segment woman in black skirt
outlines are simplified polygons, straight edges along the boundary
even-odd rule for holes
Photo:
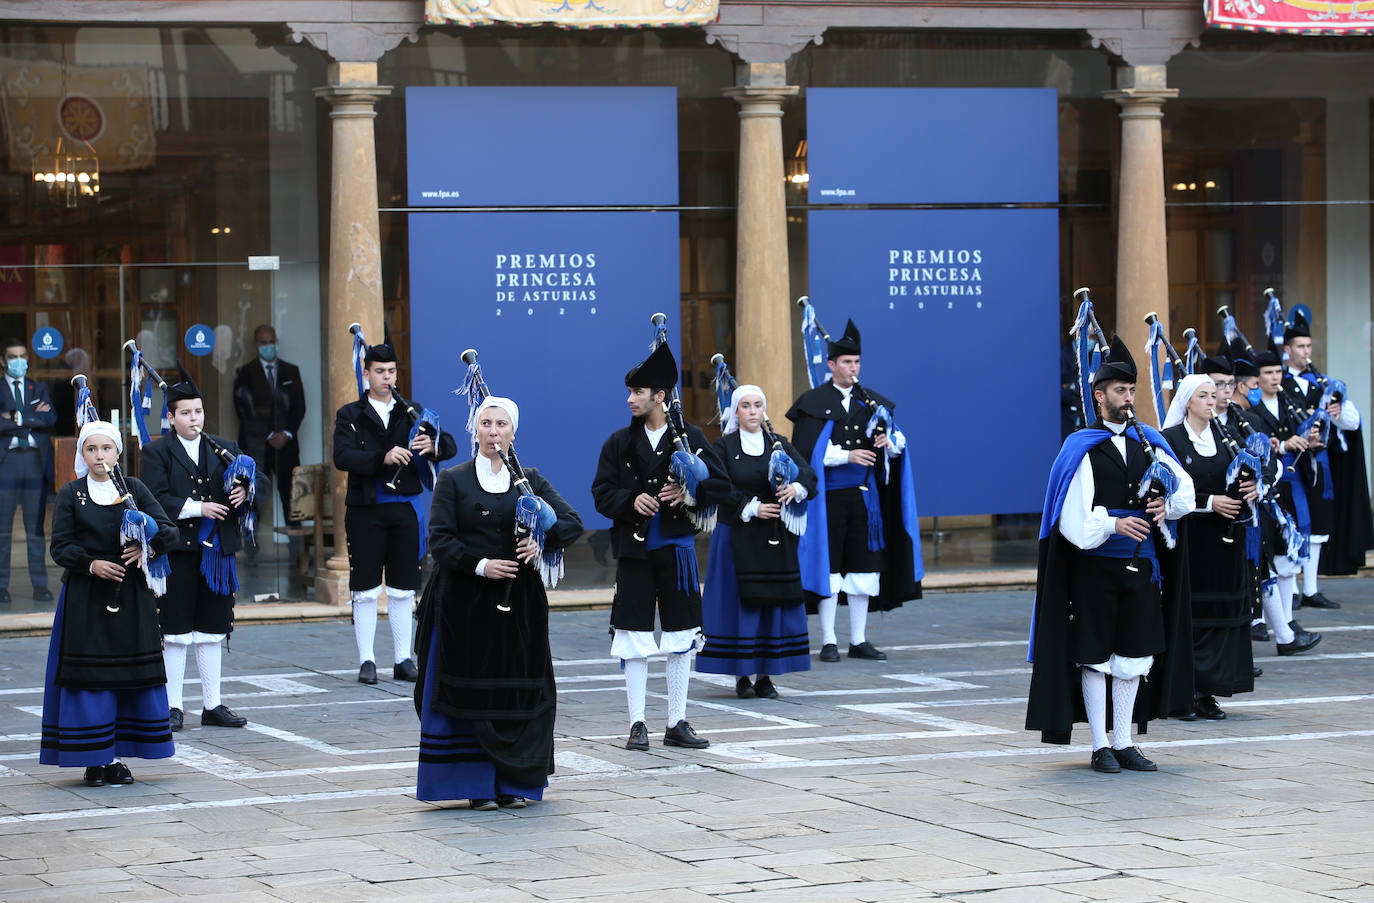
[[[523,808],[528,800],[540,800],[553,766],[555,687],[548,633],[548,610],[544,584],[555,585],[562,571],[561,550],[578,538],[583,529],[580,517],[535,469],[524,471],[537,502],[521,499],[521,488],[501,458],[509,450],[519,419],[518,407],[509,399],[493,396],[484,400],[475,421],[476,458],[444,471],[437,480],[430,514],[429,547],[437,566],[422,595],[416,641],[419,675],[414,696],[421,725],[417,797],[423,800],[467,799],[471,809]],[[536,537],[542,535],[542,553],[534,538],[515,539],[517,504],[538,509]]]
[[[1253,691],[1254,684],[1250,626],[1249,578],[1245,556],[1245,533],[1237,521],[1249,515],[1249,501],[1257,495],[1252,481],[1240,484],[1235,495],[1228,494],[1226,474],[1234,455],[1213,418],[1217,391],[1211,376],[1195,373],[1184,378],[1176,391],[1162,432],[1194,482],[1197,496],[1193,514],[1185,519],[1188,548],[1194,648],[1194,716],[1215,721],[1226,717],[1214,698]]]

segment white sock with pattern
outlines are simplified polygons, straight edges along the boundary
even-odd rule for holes
[[[832,595],[820,600],[818,604],[818,610],[819,620],[822,632],[822,639],[823,645],[836,644],[835,624],[838,606],[838,595]]]
[[[686,653],[667,655],[666,673],[668,692],[668,727],[673,727],[685,719],[689,680],[693,654]]]
[[[1086,714],[1092,737],[1093,751],[1109,745],[1106,729],[1106,675],[1100,672],[1087,667],[1081,667],[1081,680]]]
[[[1139,685],[1140,677],[1127,680],[1114,678],[1112,682],[1113,720],[1113,747],[1118,750],[1125,749],[1133,745],[1132,736],[1132,723],[1134,706]]]
[[[868,613],[869,596],[853,594],[848,594],[847,599],[849,612],[850,630],[850,646],[862,645],[866,640],[866,625]]]
[[[360,664],[370,661],[375,663],[374,640],[378,617],[378,603],[375,597],[368,599],[355,594],[353,604],[353,625]]]
[[[1318,570],[1322,544],[1318,542],[1309,542],[1309,557],[1303,561],[1303,583],[1302,596],[1314,596],[1318,591]]]
[[[645,708],[648,668],[648,660],[644,658],[637,658],[624,660],[624,672],[630,721],[632,726],[637,722],[645,721]]]
[[[169,708],[184,709],[183,688],[187,657],[187,644],[173,642],[164,637],[163,644],[163,657],[167,680],[166,688]]]
[[[221,644],[217,641],[195,643],[195,653],[197,668],[202,686],[203,710],[208,711],[217,708],[221,703]]]
[[[410,659],[412,648],[413,612],[415,595],[414,591],[395,590],[388,588],[388,616],[393,642],[394,655],[393,662],[400,663]]]
[[[1285,617],[1283,604],[1280,595],[1280,586],[1276,582],[1266,587],[1263,593],[1262,601],[1265,620],[1277,644],[1285,645],[1294,641],[1294,632],[1288,625],[1289,618]]]

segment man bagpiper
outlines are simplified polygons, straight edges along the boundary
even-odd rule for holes
[[[359,359],[360,399],[337,410],[333,442],[334,466],[348,473],[345,526],[349,558],[354,630],[360,667],[358,681],[365,684],[378,683],[374,646],[379,600],[385,586],[393,643],[393,679],[414,682],[419,674],[412,653],[412,617],[427,533],[427,522],[434,477],[433,464],[456,456],[456,444],[418,404],[404,402],[395,391],[397,368],[395,351],[389,344],[366,345],[361,330],[354,326],[354,355]]]

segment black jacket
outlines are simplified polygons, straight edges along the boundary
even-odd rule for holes
[[[396,472],[395,466],[382,463],[385,456],[392,447],[408,448],[412,419],[399,403],[392,409],[388,426],[384,427],[378,414],[365,397],[337,409],[333,443],[333,461],[336,468],[348,473],[346,499],[346,505],[375,505],[377,481],[389,481]],[[411,464],[403,468],[398,488],[399,494],[415,494],[422,490],[418,467],[423,458],[414,456]],[[455,457],[457,451],[453,435],[442,429],[435,460],[442,461]],[[416,412],[421,410],[420,403],[410,400]]]
[[[835,424],[829,441],[845,450],[860,448],[873,450],[872,440],[866,436],[866,427],[873,413],[870,407],[860,403],[852,395],[848,412],[844,408],[840,391],[832,383],[828,382],[802,394],[785,416],[794,423],[793,445],[809,461],[825,422],[834,420]],[[865,386],[861,388],[870,404],[885,406],[891,413],[895,407],[894,402]]]
[[[175,520],[180,530],[179,541],[170,547],[170,551],[193,551],[201,548],[200,537],[201,517],[180,519],[179,515],[187,500],[208,501],[229,505],[228,495],[224,487],[225,463],[209,447],[202,436],[199,462],[192,461],[174,432],[150,442],[142,451],[141,478],[171,520]],[[221,550],[227,554],[235,554],[243,547],[237,509],[220,523]],[[237,445],[222,437],[210,436],[216,443],[236,456],[241,453]]]

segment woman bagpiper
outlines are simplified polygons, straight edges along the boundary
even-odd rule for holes
[[[85,768],[85,785],[130,784],[134,780],[122,757],[155,759],[173,756],[156,599],[144,575],[150,559],[161,559],[178,529],[143,483],[130,477],[124,487],[138,511],[130,510],[115,480],[122,444],[118,430],[108,422],[90,420],[81,428],[75,465],[76,479],[59,490],[53,515],[51,556],[66,571],[55,615],[46,670],[40,764]],[[144,543],[126,543],[120,531],[126,521],[133,523]]]
[[[778,490],[770,479],[771,431],[765,431],[766,399],[758,385],[740,385],[733,391],[723,436],[715,444],[716,452],[724,459],[733,489],[729,500],[721,504],[718,524],[712,538],[703,598],[703,629],[708,639],[696,662],[697,671],[737,676],[736,693],[741,698],[778,698],[771,676],[810,669],[809,634],[797,553],[798,535],[805,527],[805,514],[789,516],[817,487],[816,475],[803,456],[785,438],[771,435],[796,465],[797,476]]]
[[[473,437],[479,453],[474,459],[442,472],[437,481],[430,514],[429,548],[437,566],[422,595],[416,643],[419,673],[415,697],[421,724],[417,798],[428,801],[467,799],[471,809],[523,808],[528,800],[540,800],[553,770],[555,687],[548,633],[548,610],[543,578],[554,584],[561,571],[561,550],[582,535],[581,518],[535,469],[522,471],[510,452],[520,413],[512,400],[489,395],[482,401],[475,418]],[[517,506],[536,522],[534,534],[516,541]]]
[[[1226,716],[1214,697],[1254,691],[1253,660],[1250,636],[1249,576],[1245,556],[1245,535],[1235,521],[1248,515],[1248,502],[1257,496],[1253,481],[1238,483],[1239,499],[1227,494],[1227,471],[1235,454],[1213,418],[1217,389],[1210,375],[1192,374],[1183,379],[1175,393],[1162,432],[1195,484],[1196,499],[1193,513],[1185,519],[1190,566],[1189,581],[1192,611],[1194,667],[1194,717],[1218,721]]]

